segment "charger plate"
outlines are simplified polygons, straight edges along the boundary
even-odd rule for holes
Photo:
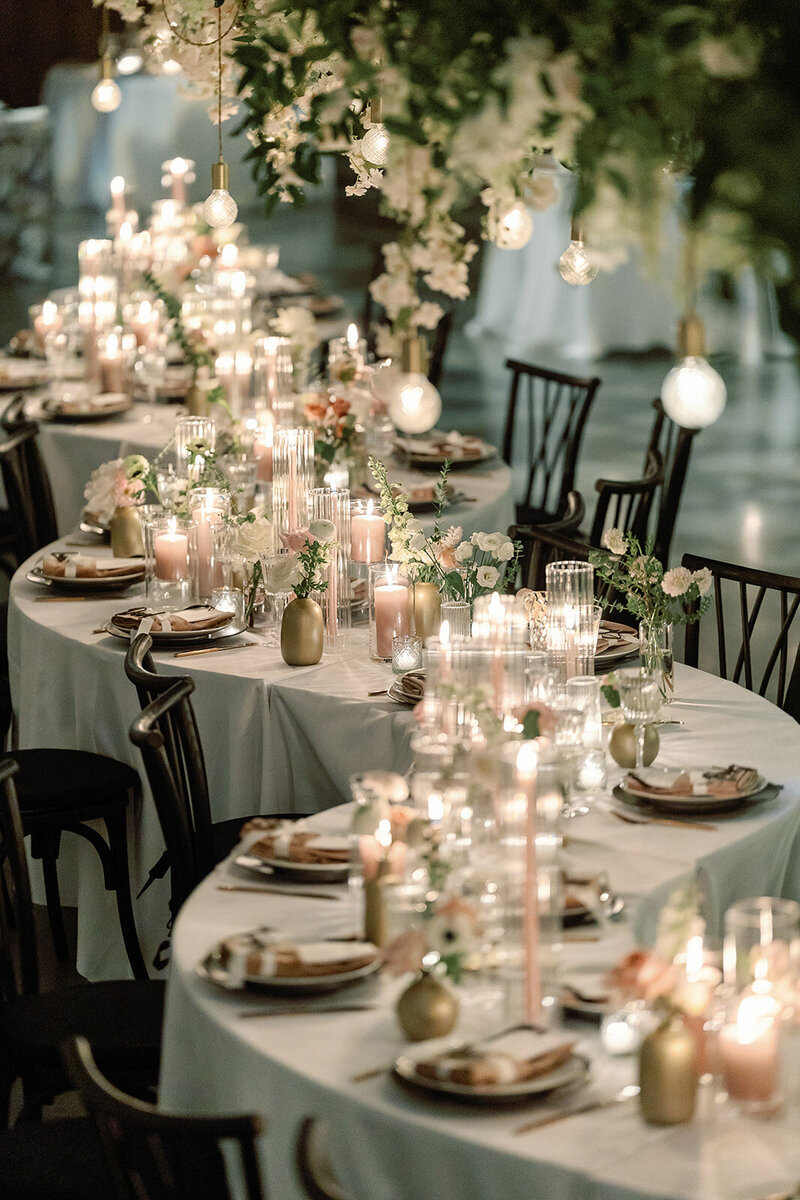
[[[433,1079],[421,1076],[417,1073],[415,1060],[407,1055],[400,1055],[393,1064],[393,1074],[403,1082],[425,1091],[477,1104],[486,1105],[509,1102],[549,1093],[559,1088],[586,1083],[590,1074],[588,1062],[578,1055],[573,1055],[552,1071],[528,1080],[489,1086],[469,1086],[446,1080]]]

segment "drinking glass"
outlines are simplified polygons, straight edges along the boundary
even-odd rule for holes
[[[563,682],[574,675],[587,675],[593,672],[596,637],[593,638],[595,621],[594,606],[594,569],[590,564],[576,560],[548,563],[546,570],[546,591],[548,634],[548,648],[553,665]]]
[[[565,697],[556,707],[557,719],[554,737],[555,760],[563,793],[562,815],[567,818],[587,815],[590,809],[584,804],[577,802],[573,794],[578,780],[585,753],[583,740],[585,724],[584,713],[579,709],[568,705]]]
[[[635,769],[639,770],[644,764],[644,746],[646,725],[653,722],[659,713],[662,701],[658,674],[642,668],[630,668],[617,671],[617,677],[621,708],[625,721],[634,726],[636,737],[636,754]]]
[[[770,897],[756,897],[737,901],[728,908],[725,914],[725,930],[723,946],[723,967],[725,984],[739,991],[761,980],[756,986],[764,988],[797,978],[800,967],[800,904],[794,901]]]

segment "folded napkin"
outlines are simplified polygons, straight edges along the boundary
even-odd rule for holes
[[[563,990],[579,1001],[592,1004],[604,1004],[610,999],[610,989],[606,975],[598,973],[576,973],[562,977]]]
[[[539,1034],[532,1030],[516,1030],[491,1041],[462,1049],[446,1050],[428,1059],[416,1060],[416,1074],[424,1078],[447,1081],[471,1087],[488,1087],[525,1081],[548,1073],[563,1063],[571,1054],[576,1040],[557,1033]]]
[[[219,961],[233,978],[241,980],[263,978],[312,978],[348,972],[367,966],[379,958],[379,950],[370,942],[330,941],[299,943],[276,939],[263,931],[257,931],[233,936],[222,942],[217,951]]]
[[[423,698],[425,690],[425,674],[413,671],[406,673],[399,677],[396,683],[397,688],[405,697],[416,702]]]
[[[95,412],[100,413],[107,409],[115,409],[129,404],[129,397],[123,393],[109,393],[88,396],[84,395],[71,395],[60,398],[53,405],[54,410],[68,415]]]
[[[69,579],[82,578],[110,578],[132,574],[135,571],[141,573],[145,572],[142,558],[106,558],[98,559],[80,554],[72,554],[62,558],[51,554],[44,557],[41,569],[46,578],[65,578]]]
[[[755,769],[732,764],[726,768],[699,770],[682,770],[669,785],[656,785],[640,774],[630,773],[626,779],[626,787],[632,783],[638,791],[657,797],[685,797],[709,795],[721,799],[732,798],[750,793],[759,776]]]
[[[146,625],[144,632],[164,633],[209,630],[223,627],[232,621],[234,615],[204,606],[177,612],[155,614],[146,609],[139,608],[116,613],[111,619],[114,625],[123,630],[137,630]]]
[[[397,444],[401,450],[416,455],[440,456],[444,453],[450,453],[458,457],[478,457],[485,452],[486,445],[481,438],[474,436],[463,436],[457,430],[448,433],[440,432],[429,435],[427,438],[411,439],[397,438]]]
[[[310,864],[348,864],[350,860],[350,843],[347,837],[328,835],[305,830],[298,831],[294,822],[287,822],[278,829],[268,832],[248,847],[248,853],[264,859],[282,859],[293,863]]]

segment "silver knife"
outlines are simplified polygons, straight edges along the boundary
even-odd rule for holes
[[[342,1012],[347,1013],[373,1011],[376,1005],[371,1004],[351,1004],[349,1005],[333,1005],[318,1007],[276,1007],[265,1009],[256,1009],[241,1011],[237,1014],[238,1018],[243,1019],[277,1016],[313,1015],[319,1013],[331,1013]]]
[[[634,1098],[639,1095],[639,1088],[632,1086],[613,1096],[594,1100],[537,1118],[518,1127],[513,1130],[514,1135],[521,1135],[558,1122],[574,1116],[617,1106]]]

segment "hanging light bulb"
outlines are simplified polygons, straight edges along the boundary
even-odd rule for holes
[[[559,272],[562,278],[569,284],[575,286],[583,286],[588,284],[596,278],[599,270],[598,266],[592,262],[584,247],[583,232],[579,224],[573,219],[571,227],[571,239],[569,247],[564,251],[559,260]]]
[[[371,101],[369,114],[370,126],[362,140],[362,154],[366,161],[375,166],[384,166],[388,159],[390,140],[390,135],[382,120],[382,100],[378,98]]]
[[[501,214],[490,216],[489,231],[491,238],[498,247],[505,249],[519,249],[525,246],[531,238],[533,230],[533,219],[529,211],[522,201],[518,201]]]
[[[118,108],[122,98],[120,89],[114,80],[114,68],[113,61],[108,52],[109,44],[109,18],[105,4],[102,9],[102,32],[100,42],[100,80],[93,90],[91,96],[91,103],[98,112],[107,113],[113,112]]]
[[[222,136],[222,97],[223,77],[222,54],[222,10],[221,5],[217,8],[217,116],[219,147],[219,157],[217,162],[211,165],[212,190],[203,205],[203,216],[210,227],[220,229],[227,228],[234,223],[238,214],[238,206],[229,191],[229,168],[223,157]]]
[[[107,113],[115,111],[120,105],[122,96],[120,88],[113,79],[113,63],[109,55],[103,55],[101,59],[101,78],[93,90],[91,96],[92,105],[98,112]]]
[[[119,73],[123,75],[130,75],[136,73],[143,68],[144,58],[142,51],[137,47],[133,46],[129,46],[121,52],[117,60],[116,66]]]
[[[680,321],[678,331],[678,363],[668,373],[662,385],[661,398],[665,412],[678,425],[691,429],[703,428],[715,422],[723,412],[726,402],[726,386],[718,372],[711,367],[705,356],[705,332],[702,320],[695,313],[689,313]]]
[[[419,434],[427,432],[434,427],[442,412],[442,401],[437,389],[430,383],[423,371],[423,342],[419,336],[405,338],[403,343],[401,369],[390,368],[381,373],[379,397],[385,404],[390,418],[400,433]]]

